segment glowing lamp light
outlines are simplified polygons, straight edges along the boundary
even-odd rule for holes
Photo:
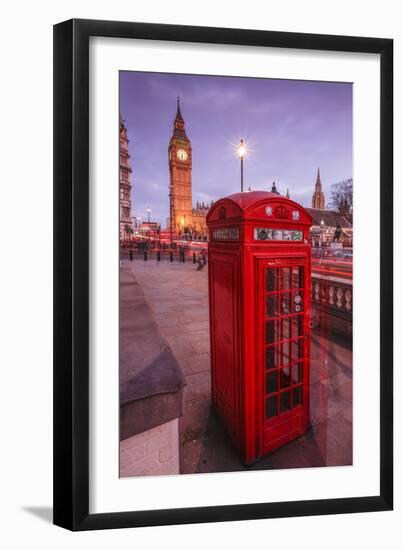
[[[246,154],[247,150],[245,145],[243,139],[241,139],[240,144],[237,149],[238,156],[242,159]]]

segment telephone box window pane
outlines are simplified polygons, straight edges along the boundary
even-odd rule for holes
[[[278,390],[278,370],[273,371],[269,372],[266,375],[266,393],[268,394],[279,391]]]
[[[278,326],[277,321],[267,321],[266,324],[266,342],[267,344],[271,344],[277,342],[278,338]]]
[[[282,331],[281,338],[284,339],[291,339],[291,325],[290,327],[291,321],[291,317],[284,317],[281,322],[282,326]]]
[[[304,288],[304,269],[303,267],[299,267],[299,288]]]
[[[277,366],[277,359],[276,361],[277,355],[277,351],[276,346],[272,346],[266,349],[266,369],[270,369],[278,367]]]
[[[280,388],[282,389],[290,386],[290,367],[286,367],[286,368],[281,369],[280,374]]]
[[[290,345],[292,344],[288,341],[281,343],[282,347],[282,353],[281,364],[285,365],[286,364],[290,362],[291,358],[290,355],[291,349]]]
[[[302,365],[303,364],[299,363],[292,366],[292,380],[293,384],[296,384],[302,382]]]
[[[294,293],[292,299],[293,302],[292,309],[294,313],[298,313],[303,312],[303,296],[302,292],[300,293]]]
[[[304,268],[302,267],[294,267],[293,270],[292,280],[293,284],[293,288],[303,288],[304,286]]]
[[[302,386],[298,386],[298,387],[293,388],[293,407],[294,407],[302,403]]]
[[[278,269],[276,268],[269,268],[267,269],[266,280],[266,289],[268,292],[278,290]]]
[[[278,415],[278,396],[274,395],[266,399],[266,418],[271,418]]]
[[[292,272],[292,284],[293,288],[299,288],[299,268],[297,267],[293,267]]]
[[[286,315],[290,313],[290,294],[288,293],[284,294],[281,294],[280,298],[281,304],[281,313],[282,315]]]
[[[280,394],[280,411],[281,413],[285,412],[291,408],[291,400],[290,391],[285,391]]]
[[[289,290],[291,287],[291,268],[285,267],[286,268],[282,268],[282,283],[283,281],[282,289],[285,290]]]
[[[276,295],[271,295],[267,296],[266,302],[267,310],[267,317],[276,317],[278,314],[278,295],[274,294]]]
[[[293,316],[291,323],[291,338],[295,338],[303,335],[303,315]]]
[[[301,359],[303,356],[303,342],[302,338],[297,340],[291,342],[291,356],[293,361],[296,360]]]

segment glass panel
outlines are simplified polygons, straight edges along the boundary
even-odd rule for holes
[[[285,364],[289,363],[291,359],[290,355],[291,349],[291,343],[288,341],[281,344],[282,348],[282,351],[281,364],[285,365]]]
[[[287,387],[290,386],[290,367],[286,367],[286,368],[281,369],[280,374],[280,388],[282,389]]]
[[[292,308],[293,312],[298,313],[303,311],[303,294],[302,292],[300,293],[294,293],[293,296],[293,303]]]
[[[292,366],[292,380],[293,384],[296,384],[302,382],[302,365],[303,364],[299,363]]]
[[[272,295],[268,295],[266,299],[266,311],[267,317],[274,317],[278,316],[278,296],[279,295],[276,294]]]
[[[266,274],[266,289],[268,292],[278,290],[279,285],[278,282],[279,277],[277,268],[268,268]]]
[[[291,339],[291,324],[292,318],[290,317],[284,317],[281,322],[282,328],[281,335],[281,339]]]
[[[291,268],[287,267],[283,267],[285,268],[282,268],[282,289],[285,290],[289,290],[291,287]]]
[[[269,372],[266,375],[266,393],[268,394],[279,391],[278,390],[278,370],[273,371]]]
[[[293,393],[293,407],[294,407],[302,403],[302,386],[297,386],[299,387],[294,387],[292,391]]]
[[[277,321],[267,321],[266,324],[266,344],[270,344],[274,343],[278,341],[278,325]]]
[[[305,287],[304,278],[304,269],[303,267],[299,267],[299,286],[300,288],[304,288]]]
[[[291,400],[290,391],[285,391],[280,394],[280,412],[282,413],[290,409],[291,405]]]
[[[290,313],[290,293],[280,294],[280,300],[281,304],[280,308],[282,316]]]
[[[277,367],[277,346],[272,346],[266,349],[266,369],[271,369]]]
[[[292,274],[292,282],[293,288],[303,288],[304,286],[304,268],[299,266],[300,267],[293,267]]]
[[[278,396],[274,395],[266,399],[266,418],[270,418],[278,415]]]
[[[303,357],[303,339],[297,339],[299,340],[292,341],[291,344],[291,356],[293,361],[300,359]]]
[[[299,315],[297,316],[292,317],[291,326],[291,338],[295,338],[303,335],[303,315]]]

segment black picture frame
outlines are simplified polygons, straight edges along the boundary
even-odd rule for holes
[[[393,39],[303,34],[295,33],[89,20],[70,20],[54,26],[54,524],[73,530],[83,530],[226,521],[391,510],[393,506],[393,195]],[[319,500],[248,504],[94,514],[89,512],[89,217],[89,40],[93,36],[250,46],[256,46],[380,54],[381,117],[380,128],[380,211],[381,217],[380,306],[380,492],[373,496]]]

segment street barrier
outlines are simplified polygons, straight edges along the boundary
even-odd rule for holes
[[[172,262],[177,261],[180,263],[185,263],[189,261],[193,264],[198,264],[198,253],[191,250],[186,251],[182,249],[170,250],[167,248],[151,248],[144,249],[140,248],[121,248],[120,255],[121,260],[126,260],[132,262],[140,258],[144,261],[167,262]],[[203,258],[203,263],[206,263],[206,258]]]

